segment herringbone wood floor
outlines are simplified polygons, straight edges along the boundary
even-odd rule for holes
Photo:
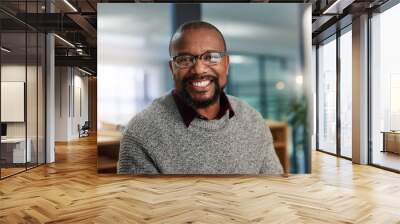
[[[57,145],[56,156],[56,163],[40,167],[7,179],[0,181],[0,223],[210,223],[380,223],[400,223],[400,175],[367,166],[353,165],[348,161],[317,152],[313,152],[313,175],[294,175],[287,178],[281,177],[134,177],[111,175],[100,175],[96,173],[96,155],[95,138],[91,137],[78,142]]]

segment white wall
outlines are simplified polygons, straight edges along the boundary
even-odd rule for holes
[[[55,141],[67,141],[79,138],[78,128],[78,124],[83,125],[88,119],[88,77],[82,75],[85,75],[75,68],[69,67],[56,67],[56,80],[55,87],[56,85],[55,98],[55,130]],[[81,105],[81,111],[78,109]]]
[[[68,102],[69,98],[68,93],[68,87],[70,82],[70,78],[68,74],[68,67],[56,67],[55,70],[55,141],[68,141],[68,119],[69,115],[68,108],[69,107]]]
[[[74,84],[74,90],[75,90],[73,98],[74,100],[74,108],[72,108],[72,117],[71,124],[72,128],[71,132],[72,136],[76,137],[79,136],[78,129],[78,127],[77,129],[78,124],[83,125],[85,121],[88,121],[88,77],[86,76],[84,77],[79,74],[83,74],[82,73],[76,74],[77,69],[76,71],[75,69],[74,81],[73,86]],[[80,91],[80,93],[77,92]]]

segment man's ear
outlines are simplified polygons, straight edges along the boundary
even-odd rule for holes
[[[169,67],[172,74],[172,76],[174,72],[173,69],[173,61],[171,60],[169,60]]]

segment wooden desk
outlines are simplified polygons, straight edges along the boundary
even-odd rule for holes
[[[400,154],[400,133],[399,131],[393,132],[395,131],[385,131],[380,133],[383,133],[383,148],[382,152],[390,152],[398,154]]]
[[[284,174],[288,174],[289,170],[288,147],[288,124],[285,122],[268,121],[266,122],[270,129],[273,137],[275,151],[279,159],[284,170]]]
[[[97,171],[100,173],[116,173],[117,169],[117,165],[119,157],[119,149],[120,145],[121,133],[116,131],[109,131],[105,132],[103,131],[97,133]]]

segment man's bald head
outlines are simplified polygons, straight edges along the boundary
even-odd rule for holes
[[[225,40],[220,30],[213,25],[209,23],[202,21],[189,21],[179,26],[178,28],[173,35],[170,41],[169,46],[169,52],[170,56],[171,56],[174,45],[178,42],[184,32],[189,30],[204,29],[208,29],[213,31],[216,32],[221,39],[223,43],[225,52],[227,49]]]

